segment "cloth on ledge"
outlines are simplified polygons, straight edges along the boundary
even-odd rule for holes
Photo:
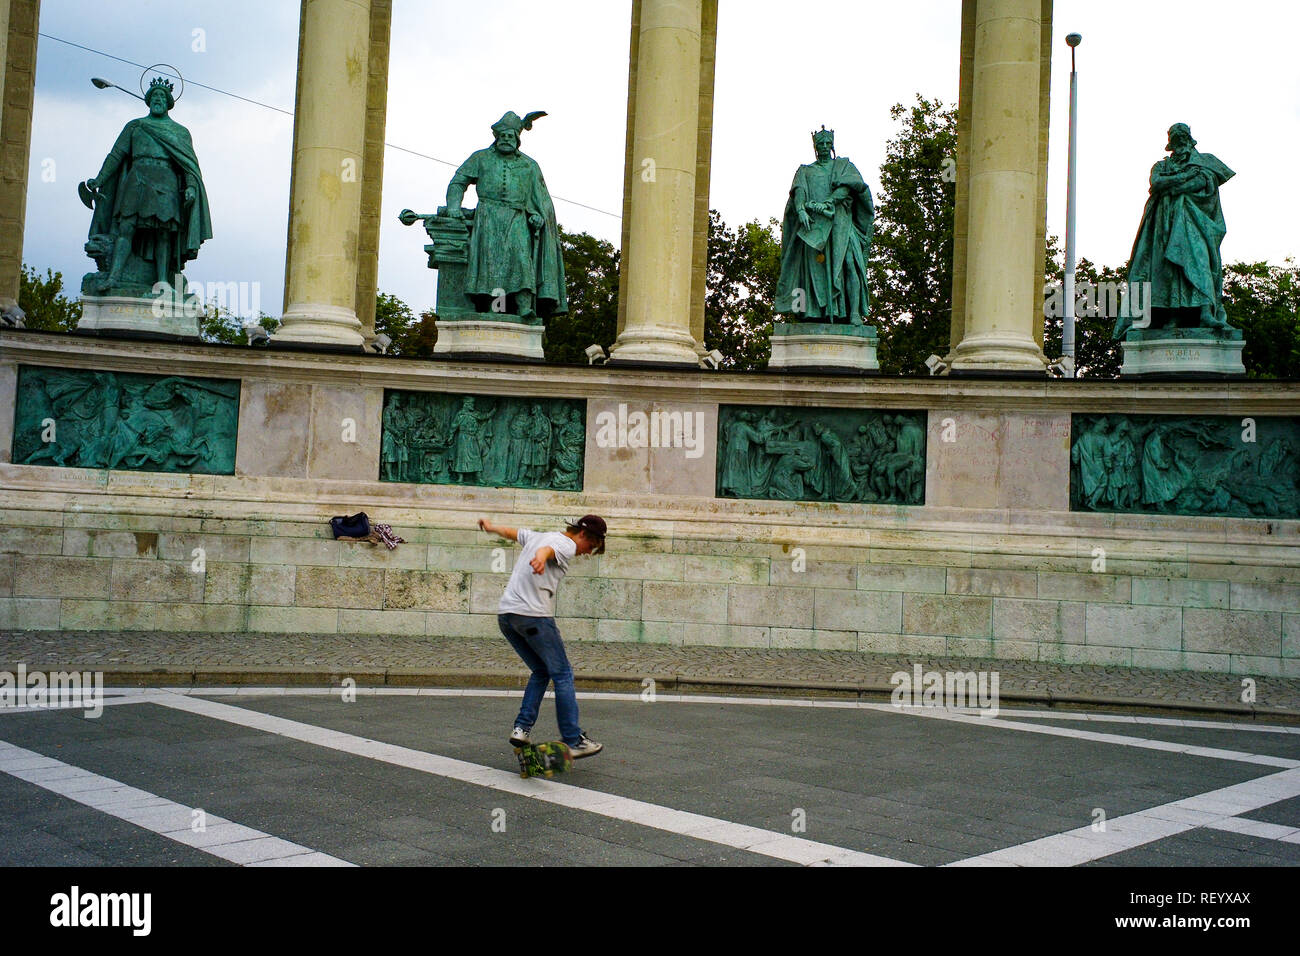
[[[374,544],[384,543],[389,550],[395,550],[398,543],[406,543],[404,539],[394,533],[388,524],[371,524],[371,530],[369,534],[363,537],[341,536],[336,540],[345,541],[368,542]]]
[[[376,523],[372,525],[372,536],[377,535],[390,550],[396,549],[398,543],[405,543],[404,539],[394,533],[390,525],[381,523]]]

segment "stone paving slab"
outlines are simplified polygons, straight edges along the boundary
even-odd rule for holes
[[[912,656],[835,651],[570,642],[566,645],[580,687],[585,689],[638,690],[645,678],[655,679],[657,691],[848,696],[883,699],[892,691],[891,676],[920,664],[923,671],[998,672],[1000,704],[1101,705],[1181,710],[1300,720],[1300,679],[1254,676],[1256,701],[1241,701],[1244,675],[1048,663],[998,659]],[[522,687],[528,672],[504,639],[344,635],[74,631],[0,631],[0,670],[14,671],[20,662],[30,670],[102,670],[106,684],[321,684],[352,677],[359,685],[449,685]]]

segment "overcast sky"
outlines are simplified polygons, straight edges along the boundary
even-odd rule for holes
[[[1300,194],[1293,174],[1300,151],[1300,72],[1292,49],[1300,29],[1300,3],[1242,0],[1230,5],[1193,0],[1056,0],[1048,230],[1063,235],[1070,60],[1064,34],[1080,31],[1079,254],[1116,266],[1126,261],[1144,203],[1150,165],[1162,156],[1167,126],[1186,121],[1203,152],[1212,152],[1239,174],[1221,190],[1226,222],[1225,261],[1300,258]],[[505,111],[547,110],[521,144],[542,166],[563,226],[619,242],[630,0],[455,0],[394,0],[379,285],[420,311],[434,304],[434,273],[425,268],[424,233],[396,220],[404,206],[428,213],[441,203],[454,165],[491,141],[490,126]],[[836,130],[837,151],[853,160],[876,193],[886,141],[897,132],[888,107],[922,95],[955,103],[958,83],[960,0],[720,0],[711,203],[729,224],[780,216],[794,169],[812,158],[809,132],[823,124]],[[76,196],[76,183],[95,175],[124,122],[145,112],[142,104],[115,90],[96,90],[88,80],[97,75],[137,90],[140,69],[51,39],[55,37],[139,63],[168,62],[189,79],[288,111],[293,109],[298,18],[297,0],[43,0],[39,49],[24,257],[27,264],[62,271],[72,295],[93,264],[81,251],[91,216]],[[281,311],[292,130],[291,116],[191,85],[171,116],[190,129],[210,197],[215,234],[186,272],[192,282],[259,282],[261,309],[276,315]]]

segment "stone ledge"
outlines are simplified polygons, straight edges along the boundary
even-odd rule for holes
[[[1300,565],[1300,520],[1180,517],[1051,511],[1028,513],[997,510],[701,498],[678,496],[551,492],[335,480],[167,475],[138,472],[101,472],[0,464],[0,511],[35,513],[34,526],[50,528],[50,514],[65,511],[64,528],[199,533],[214,521],[243,521],[230,531],[255,537],[272,537],[277,524],[319,527],[319,540],[331,540],[326,523],[331,515],[364,509],[376,519],[418,534],[453,529],[474,533],[474,519],[483,514],[510,514],[515,522],[552,521],[575,510],[602,513],[618,533],[683,540],[716,539],[719,522],[727,523],[729,540],[765,544],[917,550],[962,551],[971,556],[1003,552],[1007,540],[1024,539],[1024,548],[1005,553],[1038,554],[1040,541],[1073,540],[1081,562],[1097,544],[1108,545],[1108,560],[1157,559],[1211,564],[1240,555],[1277,555],[1276,564]],[[1163,544],[1151,541],[1154,533],[1165,539]]]
[[[619,400],[672,400],[687,395],[693,401],[741,404],[757,401],[781,404],[797,393],[810,405],[895,408],[943,406],[973,410],[1018,409],[1030,412],[1127,410],[1160,402],[1172,413],[1223,413],[1290,414],[1300,414],[1300,385],[1249,380],[1217,382],[1177,382],[1006,380],[839,376],[802,376],[797,374],[709,372],[525,363],[408,360],[368,354],[326,354],[284,349],[274,352],[243,347],[77,339],[77,351],[70,351],[68,334],[0,329],[0,361],[154,373],[161,364],[179,374],[331,384],[363,382],[372,387],[465,391],[466,381],[474,382],[473,391],[516,391],[521,370],[525,370],[538,396],[603,397]]]
[[[288,667],[223,665],[210,667],[126,667],[101,669],[105,687],[209,688],[214,687],[318,687],[344,692],[343,679],[353,679],[359,692],[368,687],[456,687],[519,690],[528,682],[523,671],[441,668],[350,669],[335,667],[310,670]],[[646,678],[654,681],[656,694],[693,694],[851,699],[867,703],[888,702],[895,690],[894,686],[825,681],[708,677],[648,672],[644,674],[577,672],[574,679],[579,690],[642,692]],[[1217,714],[1300,725],[1300,709],[1259,707],[1245,704],[1221,704],[1091,695],[1024,692],[999,693],[999,704],[1037,705],[1049,710],[1063,706],[1087,710],[1120,708],[1134,712],[1168,716],[1182,713],[1198,715]],[[47,665],[46,670],[75,669],[72,665]],[[180,680],[180,685],[162,682]]]

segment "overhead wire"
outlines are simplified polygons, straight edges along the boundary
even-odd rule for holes
[[[201,88],[292,117],[294,112],[194,80],[184,79],[185,84]],[[143,64],[40,31],[39,36],[60,43],[142,69],[148,69],[149,65]],[[385,147],[454,168],[458,168],[460,164],[452,162],[409,148],[385,141]],[[612,217],[621,220],[621,215],[579,201],[568,199],[557,194],[551,194],[554,200]]]

